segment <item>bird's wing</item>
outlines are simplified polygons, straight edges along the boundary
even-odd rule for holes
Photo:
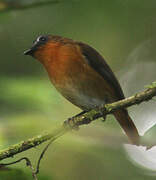
[[[116,96],[120,101],[120,99],[124,99],[124,95],[120,85],[117,79],[112,71],[101,55],[93,48],[88,45],[81,42],[77,42],[77,43],[79,46],[83,55],[86,59],[88,64],[97,72],[102,76],[115,91]]]

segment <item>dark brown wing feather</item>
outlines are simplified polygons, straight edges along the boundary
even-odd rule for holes
[[[87,59],[87,63],[97,72],[103,77],[114,90],[115,93],[118,100],[124,99],[124,95],[119,83],[114,74],[101,55],[93,48],[83,43],[79,42],[78,43],[79,47],[80,46],[82,53],[85,57]],[[121,126],[122,127],[129,138],[132,144],[139,145],[139,135],[134,123],[133,122],[131,118],[130,118],[126,109],[122,109],[115,112],[114,113],[115,116]]]
[[[103,57],[93,48],[88,45],[81,42],[77,42],[78,45],[80,46],[82,53],[86,58],[89,65],[105,79],[108,83],[108,84],[112,86],[115,91],[116,95],[116,96],[118,99],[119,100],[124,99],[124,95],[119,83],[117,79],[112,71],[108,65],[105,61]]]

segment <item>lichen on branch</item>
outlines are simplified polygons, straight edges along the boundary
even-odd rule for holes
[[[63,123],[59,128],[52,132],[37,136],[21,142],[17,144],[11,146],[5,149],[0,151],[0,160],[6,159],[7,158],[12,157],[17,154],[39,145],[44,142],[49,140],[53,141],[75,127],[78,127],[84,124],[88,124],[97,119],[108,114],[110,114],[115,111],[122,108],[126,108],[136,104],[140,104],[141,103],[149,100],[153,98],[152,97],[156,96],[156,82],[153,82],[151,85],[147,86],[149,88],[144,91],[138,93],[128,98],[109,104],[104,105],[98,108],[93,109],[90,111],[85,113],[85,114],[71,118]]]

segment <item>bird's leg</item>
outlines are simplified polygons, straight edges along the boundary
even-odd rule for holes
[[[102,118],[102,122],[105,122],[106,120],[106,114],[104,114],[100,109],[106,104],[101,104],[103,105],[97,106],[96,107],[100,112],[99,111],[100,116],[102,116],[103,120]]]

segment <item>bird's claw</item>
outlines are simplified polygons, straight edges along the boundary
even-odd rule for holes
[[[103,111],[100,110],[101,108],[102,107],[105,105],[102,105],[97,107],[98,109],[99,110],[101,111],[99,112],[100,116],[102,116],[103,117],[102,122],[105,122],[106,120],[106,116],[103,112]]]

